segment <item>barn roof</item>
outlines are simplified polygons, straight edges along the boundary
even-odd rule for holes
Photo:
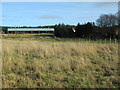
[[[54,28],[8,28],[8,31],[54,31]]]

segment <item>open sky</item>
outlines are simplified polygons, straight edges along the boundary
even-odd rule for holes
[[[95,22],[99,17],[102,14],[115,14],[118,10],[118,3],[116,2],[2,2],[2,26],[37,26],[54,25],[60,23],[70,24],[71,25],[75,25],[78,23],[84,24],[85,23],[89,21],[91,22]]]

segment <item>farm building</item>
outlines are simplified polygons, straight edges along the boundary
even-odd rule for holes
[[[19,34],[30,33],[34,34],[32,33],[54,33],[54,28],[8,28],[7,31],[8,34]]]

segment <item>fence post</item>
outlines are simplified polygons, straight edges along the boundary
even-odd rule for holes
[[[111,37],[110,39],[110,44],[111,42]]]
[[[99,43],[99,39],[97,39],[96,42]]]
[[[105,39],[105,44],[106,42],[106,37]]]
[[[90,44],[90,40],[89,38],[89,42]]]
[[[87,39],[85,39],[85,40],[87,44]]]
[[[115,37],[115,43],[117,43],[117,39]]]
[[[100,38],[100,42],[101,44],[101,40]]]

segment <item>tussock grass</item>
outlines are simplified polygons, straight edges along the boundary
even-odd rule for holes
[[[120,83],[118,79],[119,74],[118,73],[118,66],[117,68],[118,62],[118,49],[117,44],[108,44],[88,43],[68,42],[50,42],[30,41],[26,40],[22,41],[14,40],[4,40],[2,41],[3,51],[3,88],[8,88],[13,87],[17,88],[20,87],[24,88],[55,87],[77,87],[84,88],[82,87],[91,88],[118,88]]]

